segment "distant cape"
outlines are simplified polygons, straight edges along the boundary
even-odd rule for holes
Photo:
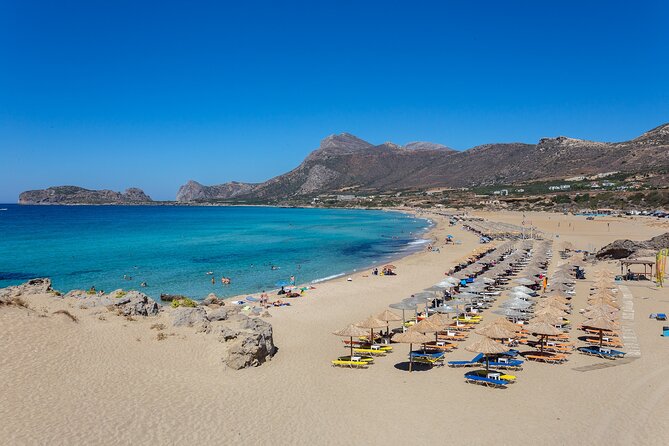
[[[69,205],[86,204],[94,204],[98,205],[107,204],[144,204],[153,203],[152,199],[140,189],[136,188],[130,188],[123,192],[118,192],[110,190],[91,190],[75,186],[57,186],[39,190],[34,190],[22,192],[19,197],[18,203],[28,205],[52,205],[65,204]]]

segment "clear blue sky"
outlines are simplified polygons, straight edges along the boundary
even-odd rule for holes
[[[208,185],[232,180],[261,181],[293,168],[328,134],[348,131],[374,143],[427,140],[462,149],[489,142],[536,142],[540,137],[563,135],[595,140],[624,141],[669,120],[669,9],[667,1],[405,1],[213,2],[94,2],[0,0],[0,202],[15,202],[19,191],[63,184],[119,190],[138,185],[156,199],[173,199],[179,185],[192,178]]]

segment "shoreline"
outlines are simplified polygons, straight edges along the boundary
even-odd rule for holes
[[[415,210],[399,208],[327,208],[292,206],[255,205],[245,206],[233,205],[224,207],[255,207],[275,209],[318,209],[344,211],[370,211],[400,214],[405,217],[421,221],[424,225],[418,230],[413,232],[407,237],[409,241],[383,259],[375,259],[361,266],[336,272],[324,272],[322,276],[302,283],[297,283],[293,286],[299,287],[322,284],[336,279],[354,274],[390,263],[395,262],[423,251],[425,246],[433,240],[432,233],[436,226],[433,216],[419,216]],[[114,289],[121,289],[125,291],[136,291],[148,295],[161,305],[169,305],[169,302],[162,301],[160,295],[167,294],[182,295],[180,291],[167,293],[163,290],[149,295],[146,288],[138,286],[125,288],[122,284]],[[249,296],[259,295],[262,291],[256,291],[247,289],[228,296],[218,295],[218,290],[209,292],[217,295],[220,300],[234,300]],[[120,204],[102,204],[98,205],[90,204],[57,204],[31,205],[13,204],[17,206],[69,206],[121,207],[125,206],[134,207],[138,205]],[[77,286],[67,289],[56,289],[63,294],[79,291],[85,291],[86,287]],[[204,300],[208,295],[195,297],[184,294],[183,295],[197,302]],[[27,278],[21,281],[4,285],[1,288],[17,285],[29,279]],[[51,278],[49,273],[31,278]],[[264,289],[268,292],[279,290],[270,286]],[[147,207],[160,207],[149,204],[141,205]],[[423,243],[415,243],[423,240]],[[182,207],[192,207],[186,205]]]

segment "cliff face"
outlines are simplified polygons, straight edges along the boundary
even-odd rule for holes
[[[310,153],[300,165],[291,171],[256,185],[241,183],[228,183],[218,186],[204,186],[193,182],[181,187],[178,197],[182,201],[191,201],[194,195],[203,200],[220,197],[269,200],[329,193],[372,193],[408,189],[424,189],[434,187],[463,187],[567,178],[571,176],[616,171],[631,172],[665,170],[669,168],[669,124],[665,124],[629,141],[613,143],[589,141],[565,137],[543,138],[536,144],[514,143],[498,143],[482,145],[463,151],[455,151],[443,145],[426,142],[416,142],[401,146],[389,142],[375,146],[348,133],[329,136],[321,141],[319,148]],[[182,193],[182,189],[196,192]]]
[[[251,193],[256,186],[255,184],[247,183],[232,182],[211,186],[205,186],[192,180],[179,188],[176,198],[177,202],[191,202],[211,200],[222,199],[231,199],[242,195]]]
[[[19,204],[144,204],[153,202],[153,200],[140,189],[136,188],[129,188],[124,193],[108,190],[91,190],[73,186],[58,186],[40,190],[34,190],[21,193],[19,197]]]

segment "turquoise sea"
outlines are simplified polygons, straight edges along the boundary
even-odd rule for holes
[[[399,213],[382,211],[245,207],[133,206],[34,206],[0,205],[0,273],[0,287],[18,284],[35,277],[50,277],[56,289],[62,290],[95,288],[107,291],[119,288],[140,290],[156,298],[162,293],[181,294],[200,299],[213,292],[220,296],[231,296],[276,288],[276,284],[295,276],[298,283],[313,282],[392,260],[412,249],[421,249],[421,236],[430,222]],[[231,285],[221,284],[221,276],[231,277]],[[148,287],[139,287],[145,281]]]

